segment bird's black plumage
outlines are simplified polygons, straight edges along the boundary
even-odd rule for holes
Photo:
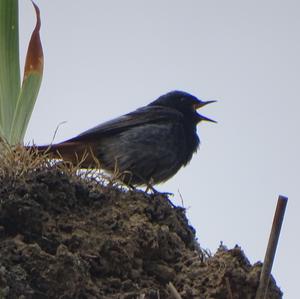
[[[197,109],[213,101],[204,102],[185,92],[179,91],[173,91],[162,96],[148,105],[88,130],[73,138],[50,147],[52,153],[57,154],[64,159],[73,161],[85,152],[91,152],[100,162],[101,167],[111,172],[117,169],[125,183],[133,185],[142,185],[150,182],[156,184],[167,180],[175,174],[180,168],[188,163],[199,146],[199,139],[196,128],[197,124],[202,120],[213,121],[197,113]],[[92,159],[86,159],[83,165],[87,167],[93,167]],[[39,148],[45,150],[46,146]]]

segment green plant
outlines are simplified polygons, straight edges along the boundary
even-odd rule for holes
[[[29,43],[26,59],[22,84],[20,78],[19,45],[19,41],[18,0],[0,0],[0,133],[1,139],[6,141],[10,144],[15,144],[22,143],[28,124],[31,115],[33,110],[40,86],[43,72],[43,53],[39,34],[41,23],[39,10],[35,3],[32,2],[36,12],[37,21]]]

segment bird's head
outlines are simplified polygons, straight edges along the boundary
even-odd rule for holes
[[[212,103],[217,101],[202,101],[190,94],[182,91],[173,91],[161,96],[153,102],[148,105],[153,106],[163,106],[175,109],[181,112],[184,116],[195,124],[199,123],[200,121],[204,121],[217,122],[204,116],[198,113],[196,110],[208,104]]]

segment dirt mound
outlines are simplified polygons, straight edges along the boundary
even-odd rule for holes
[[[261,264],[251,265],[239,247],[229,250],[222,246],[215,255],[210,257],[203,253],[195,239],[195,230],[188,224],[184,209],[173,206],[165,195],[149,195],[139,191],[125,191],[119,188],[101,186],[75,179],[54,167],[33,171],[21,178],[11,179],[5,177],[0,180],[0,298],[151,298],[174,298],[166,286],[171,281],[183,298],[218,298],[223,299],[254,298],[261,268]],[[268,298],[282,298],[282,293],[271,279]]]

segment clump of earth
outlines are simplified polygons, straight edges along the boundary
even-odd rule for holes
[[[255,298],[262,263],[251,264],[239,246],[229,250],[222,245],[214,255],[210,255],[201,249],[195,237],[195,230],[189,223],[183,208],[174,206],[165,194],[149,194],[136,190],[129,190],[116,186],[105,185],[91,180],[77,179],[55,166],[41,167],[17,177],[1,176],[0,183],[0,298],[121,298],[125,299],[148,298],[154,299],[158,298],[241,299]],[[267,298],[272,299],[282,298],[282,293],[271,277]]]

